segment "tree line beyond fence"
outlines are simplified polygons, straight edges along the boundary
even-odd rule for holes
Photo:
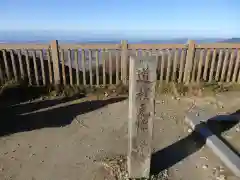
[[[17,81],[24,80],[30,85],[44,86],[50,84],[97,86],[102,86],[122,83],[127,84],[129,79],[129,56],[145,56],[151,56],[157,60],[157,79],[161,82],[193,83],[208,82],[227,82],[240,83],[240,74],[239,70],[240,56],[240,44],[222,43],[215,43],[197,44],[191,40],[186,44],[128,44],[126,40],[118,44],[59,44],[56,39],[49,44],[0,44],[0,80],[1,85],[10,80],[15,80]]]

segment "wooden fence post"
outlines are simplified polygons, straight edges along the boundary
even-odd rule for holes
[[[195,49],[195,42],[191,40],[189,40],[188,43],[188,48],[187,52],[186,61],[184,72],[184,83],[187,84],[189,83],[192,69],[193,61],[194,61]]]
[[[152,138],[153,124],[153,120],[155,113],[155,97],[156,75],[157,62],[156,58],[149,56],[145,57],[139,56],[138,57],[130,56],[130,60],[129,95],[129,120],[128,125],[129,143],[128,156],[127,160],[129,177],[132,178],[149,178],[150,172],[150,163],[152,150],[151,148]]]
[[[57,85],[61,84],[60,83],[60,74],[59,63],[60,65],[59,55],[58,42],[59,41],[55,40],[51,42],[51,52],[53,64],[54,79],[54,83]]]
[[[125,84],[126,86],[127,82],[128,69],[128,45],[126,40],[122,40],[121,43],[121,79],[124,85]]]

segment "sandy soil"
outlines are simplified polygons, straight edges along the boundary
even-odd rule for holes
[[[58,100],[52,100],[21,105],[9,108],[2,108],[0,113],[5,115],[1,119],[4,125],[1,127],[0,148],[0,179],[5,180],[103,180],[108,176],[102,165],[97,161],[103,157],[119,155],[126,155],[127,151],[127,124],[128,100],[123,100],[115,103],[116,99],[102,101],[92,97],[66,102]],[[185,111],[191,107],[194,101],[193,98],[183,98],[179,100],[174,99],[170,96],[162,96],[158,98],[156,118],[154,122],[154,131],[152,165],[152,173],[158,173],[164,169],[168,169],[168,179],[173,180],[213,180],[222,178],[229,179],[234,177],[223,165],[220,161],[202,142],[199,137],[189,131],[188,127],[184,123],[184,119]],[[220,107],[210,104],[209,99],[195,99],[195,103],[202,107],[212,106],[208,109],[213,115],[217,112],[225,110],[225,107]],[[226,106],[226,111],[234,111],[238,103],[233,107]]]

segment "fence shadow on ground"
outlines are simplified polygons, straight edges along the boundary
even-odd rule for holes
[[[9,106],[31,101],[38,99],[44,99],[46,98],[60,96],[61,100],[57,101],[59,103],[84,97],[86,93],[86,89],[82,88],[83,87],[63,86],[56,86],[52,85],[46,86],[28,86],[25,81],[21,81],[19,82],[11,82],[7,84],[2,87],[0,87],[0,107],[3,106]],[[46,100],[38,104],[39,105],[43,102],[44,102],[45,105],[48,100]],[[49,101],[50,104],[54,102],[50,101]]]
[[[189,135],[173,144],[172,144],[165,148],[152,154],[151,167],[151,174],[156,175],[158,174],[165,169],[167,169],[191,155],[199,150],[204,146],[206,142],[206,138],[204,138],[198,133],[197,129],[198,129],[202,128],[204,124],[205,125],[210,129],[212,133],[216,135],[225,143],[236,153],[238,154],[235,149],[231,147],[230,144],[225,141],[221,136],[222,133],[230,129],[235,126],[238,122],[240,118],[240,110],[239,110],[229,115],[226,115],[216,116],[210,119],[205,123],[204,122],[195,127],[195,130]],[[222,119],[226,119],[223,122]]]
[[[65,101],[72,100],[70,99],[66,99],[52,100],[44,101],[40,103],[38,102],[34,103],[24,104],[13,106],[3,107],[0,109],[1,113],[1,117],[0,136],[4,136],[9,135],[15,133],[34,130],[43,128],[58,127],[62,127],[71,124],[75,117],[82,114],[90,112],[103,107],[109,104],[119,102],[127,98],[122,98],[113,98],[105,100],[84,101],[82,102],[72,104],[68,103],[62,106],[53,106]],[[42,111],[36,111],[40,109]]]

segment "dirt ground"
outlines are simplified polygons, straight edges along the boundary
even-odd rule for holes
[[[107,178],[107,174],[99,160],[107,157],[127,154],[127,143],[128,99],[122,99],[98,100],[94,97],[88,97],[66,102],[62,100],[49,100],[24,104],[8,108],[2,108],[0,113],[5,115],[1,119],[4,125],[0,127],[1,131],[0,144],[0,180],[7,180],[103,180]],[[154,175],[165,169],[169,180],[238,180],[232,174],[211,151],[204,144],[196,134],[192,133],[184,121],[185,112],[194,104],[204,109],[214,116],[219,112],[227,112],[232,113],[239,109],[240,101],[240,93],[225,93],[215,97],[197,98],[190,98],[186,97],[178,99],[165,95],[157,97],[156,111],[156,118],[154,122],[154,131],[152,165],[151,170]],[[231,143],[240,153],[240,143],[237,139],[237,133],[239,139],[238,125],[223,134],[224,138],[236,139]]]

